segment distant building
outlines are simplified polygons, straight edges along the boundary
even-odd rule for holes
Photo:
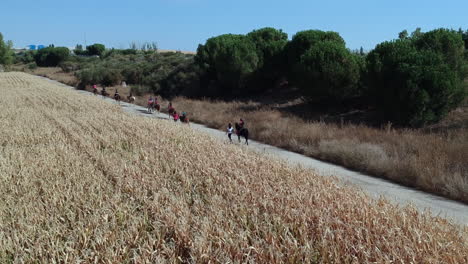
[[[39,50],[45,48],[45,45],[36,45],[30,44],[32,45],[29,45],[25,48],[28,50]]]

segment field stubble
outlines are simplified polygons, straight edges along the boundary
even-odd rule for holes
[[[389,126],[385,129],[372,128],[365,125],[357,125],[349,124],[339,125],[320,122],[308,122],[294,116],[286,114],[254,102],[230,102],[188,99],[181,96],[172,100],[176,108],[189,113],[191,120],[202,123],[210,127],[225,130],[228,122],[234,122],[244,117],[253,138],[262,142],[341,165],[423,190],[467,203],[468,199],[468,128],[449,129],[446,135],[440,133],[424,133],[418,130],[400,129],[393,129]]]
[[[0,131],[0,262],[89,262],[108,263],[131,262],[137,263],[154,262],[227,262],[292,263],[305,262],[364,263],[369,262],[468,263],[468,230],[408,207],[399,208],[383,200],[374,200],[352,188],[344,187],[333,179],[317,176],[310,171],[256,154],[244,148],[226,144],[187,127],[170,122],[126,115],[118,106],[102,102],[98,97],[78,95],[72,91],[22,73],[0,73]]]

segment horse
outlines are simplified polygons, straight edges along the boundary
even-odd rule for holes
[[[236,134],[237,134],[239,142],[241,142],[240,137],[241,139],[241,136],[245,138],[245,144],[249,145],[248,144],[249,132],[247,128],[242,127],[239,123],[235,123]]]
[[[120,105],[121,96],[117,93],[115,93],[114,96],[114,100],[116,100]]]
[[[168,111],[169,117],[174,116],[172,115],[176,112],[174,107],[170,106],[168,109]]]
[[[128,98],[127,99],[129,103],[134,103],[135,99],[136,100],[135,96],[130,95],[126,97]]]
[[[97,88],[93,88],[93,94],[96,95],[98,94],[98,92]]]
[[[101,94],[104,98],[105,97],[109,95],[109,93],[106,93],[108,92],[104,89],[101,90]]]
[[[152,113],[154,108],[154,102],[150,102],[152,103],[148,103],[147,109],[148,113]]]
[[[159,112],[160,112],[160,105],[159,104],[155,102],[154,104],[154,108]]]
[[[189,117],[188,119],[187,115],[181,115],[179,118],[182,123],[190,124],[189,123]]]

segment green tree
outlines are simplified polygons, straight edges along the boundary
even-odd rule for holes
[[[250,86],[260,89],[265,89],[270,88],[275,84],[277,80],[281,78],[285,71],[286,57],[284,51],[285,46],[288,42],[288,35],[280,30],[268,27],[252,31],[246,35],[247,37],[252,40],[256,47],[257,55],[259,59],[258,68],[255,78],[255,82],[251,83]]]
[[[68,58],[70,53],[69,49],[65,47],[48,47],[40,50],[35,54],[35,60],[37,65],[39,66],[52,67],[57,66]]]
[[[306,95],[313,97],[324,97],[335,100],[341,100],[357,94],[358,83],[360,79],[360,66],[359,62],[360,58],[358,54],[352,54],[342,43],[334,41],[327,40],[316,43],[304,53],[301,57],[297,67],[297,75],[300,77],[296,83],[303,90]]]
[[[443,29],[439,29],[426,33],[412,34],[412,38],[381,43],[367,56],[367,68],[369,79],[369,86],[377,107],[385,119],[404,125],[418,126],[433,122],[438,121],[463,100],[465,93],[463,86],[463,80],[466,76],[466,63],[463,59],[463,42],[459,34]]]
[[[7,41],[5,42],[3,38],[3,36],[0,32],[0,65],[8,65],[12,63],[14,59],[14,54],[12,50],[13,45],[12,41]]]
[[[404,39],[408,38],[409,35],[407,30],[403,30],[403,31],[399,33],[398,38],[400,39]]]
[[[195,59],[197,63],[207,74],[207,79],[216,81],[218,85],[224,90],[218,91],[218,94],[224,94],[241,93],[246,92],[248,79],[257,68],[260,61],[256,52],[256,47],[251,39],[243,35],[226,34],[208,39],[205,45],[199,45]]]
[[[105,46],[102,44],[95,43],[95,44],[86,47],[86,48],[88,55],[92,56],[93,55],[101,56],[104,52],[105,50]]]
[[[309,49],[316,44],[323,41],[331,41],[335,42],[340,43],[345,47],[345,42],[337,32],[333,32],[329,31],[328,32],[317,30],[308,30],[306,31],[301,31],[295,34],[292,39],[287,46],[287,51],[289,63],[289,67],[293,68],[295,64],[299,62],[302,55]]]

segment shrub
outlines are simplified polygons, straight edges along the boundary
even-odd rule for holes
[[[63,71],[69,73],[67,72],[72,72],[80,69],[79,63],[75,62],[67,61],[60,63],[60,65],[59,65],[62,70]]]
[[[28,69],[32,70],[37,69],[37,64],[34,62],[28,64]]]
[[[133,95],[140,96],[141,96],[151,91],[151,88],[147,86],[141,85],[132,85],[130,89],[130,91]]]
[[[466,63],[463,59],[464,44],[459,34],[448,30],[440,29],[425,33],[421,33],[416,37],[379,44],[368,56],[367,60],[369,80],[369,85],[377,107],[385,118],[399,124],[417,126],[438,121],[463,100],[465,93],[463,86],[463,80],[466,76]]]
[[[111,86],[120,84],[122,80],[122,76],[119,70],[115,69],[104,69],[102,73],[102,79],[101,84],[105,86]]]
[[[38,51],[35,55],[35,59],[37,66],[53,67],[58,66],[58,65],[69,57],[69,49],[65,47],[48,47]]]
[[[76,73],[76,77],[80,80],[80,85],[82,86],[87,85],[91,85],[101,83],[103,76],[102,71],[100,68],[94,67],[90,67],[81,70]]]

